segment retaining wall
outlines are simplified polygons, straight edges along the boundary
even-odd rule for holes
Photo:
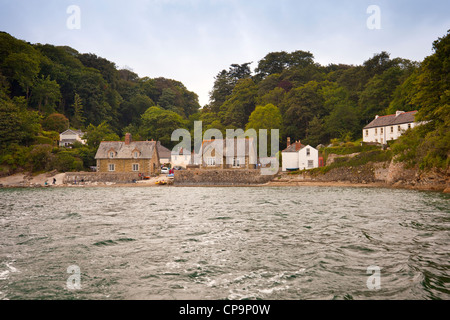
[[[119,173],[97,172],[73,172],[69,173],[66,173],[63,183],[67,184],[71,184],[78,183],[82,181],[87,182],[99,182],[106,183],[104,182],[123,183],[130,183],[134,180],[140,180],[139,173]]]
[[[258,185],[267,183],[273,179],[275,175],[261,175],[261,170],[235,169],[234,170],[228,169],[205,170],[197,169],[195,170],[187,170],[175,171],[174,180],[174,185],[181,186],[233,186]]]

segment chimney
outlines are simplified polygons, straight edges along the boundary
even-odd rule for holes
[[[296,151],[300,150],[301,148],[301,140],[298,140],[296,143]]]
[[[291,143],[290,141],[290,137],[288,137],[287,140],[287,147],[289,147]]]
[[[402,111],[396,111],[396,117],[397,117],[402,114],[406,112]]]
[[[380,117],[377,115],[376,114],[375,119],[378,119]]]
[[[129,145],[131,143],[132,139],[132,137],[130,133],[126,133],[125,138],[125,145]]]

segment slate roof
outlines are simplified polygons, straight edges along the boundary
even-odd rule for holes
[[[418,111],[411,111],[409,112],[401,113],[400,115],[396,116],[396,114],[391,115],[381,116],[374,120],[366,126],[365,125],[364,129],[367,129],[379,127],[391,126],[403,124],[408,123],[413,123],[415,120],[415,116],[417,112]]]
[[[156,145],[156,141],[133,141],[127,145],[122,141],[102,141],[98,149],[96,154],[95,159],[108,159],[110,150],[116,153],[113,159],[134,159],[133,151],[137,151],[141,152],[138,158],[143,159],[151,159],[153,155]]]
[[[294,142],[296,143],[293,143],[288,147],[281,152],[297,152],[302,149],[306,147],[306,146],[300,143]]]
[[[158,140],[157,145],[157,149],[159,157],[162,158],[166,159],[167,158],[171,158],[171,153],[173,152],[167,148],[161,145],[161,144]]]
[[[85,133],[80,130],[75,130],[69,129],[65,131],[59,134],[62,135],[67,135],[65,134],[74,135],[79,135],[81,138]]]

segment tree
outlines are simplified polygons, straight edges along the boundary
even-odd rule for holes
[[[294,67],[303,68],[307,67],[309,65],[313,64],[313,55],[312,53],[299,50],[291,53],[288,53],[284,51],[278,52],[273,52],[266,55],[263,59],[258,62],[258,66],[255,71],[260,79],[264,78],[270,75],[276,74],[280,74],[287,69]]]
[[[168,147],[173,147],[175,143],[171,141],[172,132],[177,129],[186,129],[186,123],[180,115],[172,111],[162,109],[158,107],[154,106],[148,109],[142,116],[141,119],[142,123],[140,132],[142,137],[149,139],[153,139],[160,142],[164,145]]]
[[[234,88],[240,80],[247,79],[251,77],[251,71],[249,65],[252,63],[245,63],[240,65],[238,64],[232,64],[228,70],[223,70],[216,76],[213,88],[210,94],[210,107],[212,111],[218,113],[221,107],[232,93]]]
[[[6,69],[9,70],[9,74],[11,75],[12,79],[16,80],[25,92],[27,101],[30,95],[30,89],[36,81],[38,74],[40,70],[38,57],[34,55],[30,55],[26,53],[22,52],[13,52],[6,58],[3,64]]]
[[[321,86],[317,81],[311,81],[303,86],[293,89],[287,94],[280,108],[283,115],[283,119],[285,130],[285,134],[294,139],[304,139],[306,135],[306,131],[310,122],[314,116],[322,117],[325,112],[323,104],[324,102],[319,90]]]
[[[257,131],[261,129],[265,129],[269,130],[274,129],[281,129],[282,125],[282,117],[280,111],[277,107],[272,104],[267,104],[264,106],[257,106],[254,111],[250,114],[249,121],[245,128],[248,129],[254,129]]]
[[[241,79],[236,85],[230,97],[220,108],[219,116],[222,123],[228,127],[243,128],[248,121],[248,118],[255,108],[256,104],[257,87],[252,79]]]
[[[119,141],[119,137],[110,127],[106,122],[103,122],[97,126],[91,124],[87,127],[85,136],[84,137],[87,141],[88,146],[92,148],[97,149],[102,141]]]
[[[74,102],[72,106],[73,110],[74,110],[74,114],[72,118],[72,126],[76,128],[81,128],[86,120],[83,115],[83,107],[82,100],[78,93],[75,93],[74,98]]]
[[[42,121],[42,126],[44,130],[51,131],[55,131],[59,133],[61,133],[69,128],[69,121],[65,115],[58,113],[53,113],[49,115]]]
[[[37,79],[32,89],[33,96],[33,100],[37,103],[38,110],[43,113],[48,114],[55,112],[56,107],[56,103],[60,101],[62,97],[60,91],[60,87],[58,83],[54,80],[50,80],[48,75],[45,79],[43,75],[42,77]]]

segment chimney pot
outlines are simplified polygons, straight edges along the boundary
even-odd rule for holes
[[[291,140],[289,136],[287,139],[287,147],[289,147],[291,143]]]

